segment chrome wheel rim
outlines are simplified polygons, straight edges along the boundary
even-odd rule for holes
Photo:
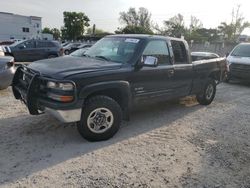
[[[206,99],[209,100],[212,98],[214,90],[214,88],[212,84],[209,84],[206,90]]]
[[[103,133],[106,131],[113,125],[114,119],[113,113],[108,109],[106,108],[98,108],[94,110],[89,114],[89,115],[87,119],[87,125],[90,130],[94,133],[101,134],[99,133]]]

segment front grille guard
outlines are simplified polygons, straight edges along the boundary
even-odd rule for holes
[[[38,77],[41,75],[37,72],[35,72],[30,69],[26,66],[22,65],[17,68],[17,69],[13,79],[12,86],[13,93],[16,99],[23,101],[26,105],[28,109],[30,114],[34,115],[38,115],[41,114],[38,109],[38,103],[39,87],[40,85]]]

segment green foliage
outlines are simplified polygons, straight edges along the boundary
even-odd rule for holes
[[[57,40],[61,38],[61,31],[59,29],[55,28],[54,28],[52,29],[51,30],[52,34],[54,39]]]
[[[238,37],[239,37],[243,30],[250,27],[250,23],[246,21],[243,20],[245,20],[240,11],[240,6],[237,6],[237,7],[233,9],[232,14],[232,18],[231,23],[222,22],[218,29],[220,33],[223,37],[225,41],[232,42],[233,42],[237,41]]]
[[[120,22],[126,26],[122,28],[118,28],[118,30],[114,32],[118,33],[133,34],[139,33],[137,34],[153,34],[151,20],[151,14],[146,8],[140,7],[138,11],[134,8],[130,8],[127,12],[121,12],[120,15]]]
[[[88,27],[90,19],[84,13],[80,12],[79,13],[75,12],[65,12],[63,13],[64,17],[64,28],[63,26],[61,30],[62,32],[62,36],[64,39],[71,40],[75,40],[83,35],[85,31],[85,27]]]
[[[179,14],[175,16],[170,18],[170,19],[163,22],[164,26],[163,28],[158,28],[158,26],[155,27],[159,34],[164,35],[170,36],[173,37],[177,37],[186,36],[187,34],[187,28],[185,27],[184,18],[181,14]]]
[[[52,34],[54,39],[57,40],[61,38],[61,33],[59,29],[55,28],[51,29],[47,27],[45,27],[42,31],[42,33],[47,34]]]
[[[114,32],[117,34],[154,34],[152,30],[150,29],[145,28],[140,26],[127,26],[123,28],[120,28],[116,31]]]
[[[50,28],[46,27],[42,30],[42,33],[47,34],[52,34],[52,32]]]

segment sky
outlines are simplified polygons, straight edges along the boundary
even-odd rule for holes
[[[205,1],[199,0],[136,0],[40,0],[42,1],[34,0],[1,0],[0,12],[10,12],[12,13],[30,16],[38,16],[42,17],[42,23],[43,27],[60,28],[63,24],[63,11],[71,11],[84,12],[91,20],[90,25],[96,24],[96,27],[113,33],[117,28],[122,26],[119,22],[119,13],[122,11],[126,11],[131,7],[139,8],[140,7],[146,7],[152,14],[152,18],[153,22],[161,26],[163,21],[168,19],[179,13],[180,13],[184,16],[186,24],[189,24],[191,15],[195,16],[201,20],[204,27],[211,28],[216,28],[222,21],[231,22],[231,17],[232,9],[238,5],[241,5],[241,11],[246,20],[250,22],[250,13],[249,9],[250,5],[250,0],[209,0]],[[250,29],[244,33],[250,34]]]

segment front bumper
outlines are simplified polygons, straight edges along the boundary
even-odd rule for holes
[[[47,112],[53,116],[60,121],[64,123],[69,123],[76,122],[80,121],[81,117],[82,110],[81,108],[77,109],[67,110],[57,110],[49,108],[45,108],[45,112]]]
[[[22,66],[17,69],[15,76],[14,75],[12,88],[15,98],[23,101],[26,105],[31,115],[38,115],[42,113],[46,110],[55,117],[63,122],[76,122],[80,120],[81,116],[81,111],[83,100],[77,99],[76,94],[76,88],[74,94],[74,100],[68,103],[64,103],[52,100],[47,97],[47,93],[48,91],[45,86],[46,85],[45,81],[50,79],[42,77],[39,73],[35,72],[27,67]]]
[[[231,80],[231,78],[232,78],[244,80],[249,80],[250,82],[250,65],[240,64],[233,63],[229,66],[229,70],[228,74]]]

